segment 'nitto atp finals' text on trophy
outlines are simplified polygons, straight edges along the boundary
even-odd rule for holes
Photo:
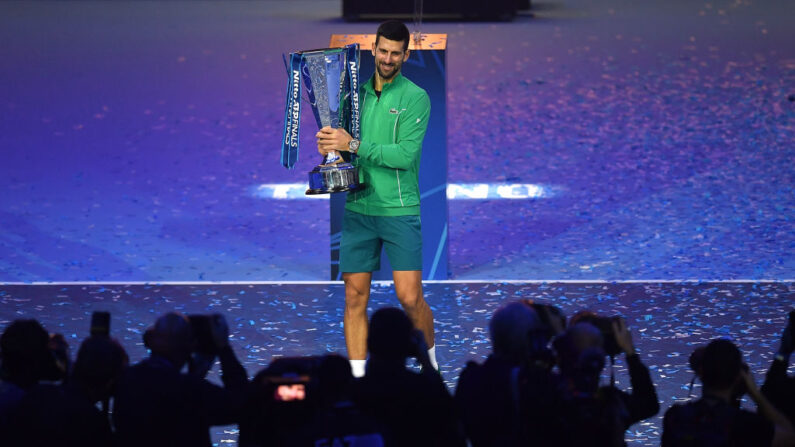
[[[288,81],[284,136],[280,163],[291,170],[298,159],[302,79],[307,91],[307,96],[319,128],[327,127],[344,127],[355,139],[359,139],[360,129],[359,121],[360,117],[358,96],[359,91],[359,44],[354,44],[341,48],[330,48],[297,52],[289,54]],[[322,194],[356,190],[364,187],[359,182],[357,168],[344,160],[340,154],[335,151],[326,155],[322,163],[309,172],[309,188],[305,194]]]

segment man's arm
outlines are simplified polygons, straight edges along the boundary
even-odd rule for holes
[[[421,153],[422,144],[427,128],[430,115],[430,100],[426,93],[416,95],[405,110],[401,111],[395,128],[397,141],[395,143],[383,144],[362,140],[358,149],[357,155],[377,165],[397,169],[410,169],[417,161]],[[316,135],[319,152],[324,155],[332,150],[343,151],[349,151],[349,143],[352,138],[348,132],[340,128],[323,127]]]
[[[789,418],[791,423],[795,423],[795,378],[788,377],[787,372],[790,357],[793,351],[792,323],[789,323],[785,329],[781,337],[781,344],[766,375],[765,381],[761,388],[761,392],[774,406],[785,414]]]
[[[362,141],[358,153],[363,159],[370,161],[379,166],[403,170],[410,169],[420,158],[422,144],[428,125],[430,114],[430,100],[424,92],[419,94],[411,101],[406,109],[400,113],[396,130],[397,134],[395,143],[384,144]]]
[[[624,320],[620,320],[612,323],[617,344],[623,350],[628,366],[632,388],[632,392],[628,401],[628,407],[630,414],[630,424],[637,422],[655,415],[659,412],[659,401],[649,371],[641,361],[635,350],[631,335]]]
[[[247,374],[245,369],[239,361],[230,346],[227,346],[219,351],[219,359],[221,363],[222,377],[222,381],[227,389],[247,387],[248,382]]]
[[[224,317],[220,314],[213,314],[212,319],[211,332],[221,365],[223,388],[213,384],[205,380],[201,380],[199,386],[203,405],[210,424],[217,425],[239,422],[246,400],[246,394],[248,383],[247,374],[244,368],[237,358],[228,341],[228,326]]]
[[[222,314],[214,314],[212,317],[212,333],[213,341],[217,349],[218,356],[221,363],[222,375],[222,381],[227,389],[235,389],[244,388],[247,384],[248,380],[246,371],[235,355],[228,341],[229,335],[228,325]]]
[[[775,425],[775,432],[772,447],[795,445],[795,431],[792,425],[787,418],[772,405],[762,394],[757,387],[750,372],[745,370],[741,370],[740,374],[745,383],[749,396],[757,405],[758,412]]]
[[[649,418],[657,414],[660,408],[658,398],[648,368],[641,361],[639,355],[635,354],[626,356],[632,388],[632,393],[629,402],[630,419],[634,422]]]

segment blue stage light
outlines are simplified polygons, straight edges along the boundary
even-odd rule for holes
[[[520,200],[550,198],[559,195],[561,188],[548,185],[512,183],[449,183],[446,189],[447,199],[452,200]],[[278,184],[262,184],[251,187],[251,196],[262,199],[289,200],[328,199],[330,195],[305,195],[306,185],[302,183],[282,183]]]

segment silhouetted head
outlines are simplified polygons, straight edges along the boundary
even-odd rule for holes
[[[0,337],[0,355],[2,355],[2,378],[22,388],[29,388],[41,380],[55,380],[63,377],[64,371],[59,369],[52,351],[49,347],[49,335],[39,322],[33,319],[26,319],[13,321]]]
[[[95,335],[85,339],[79,349],[72,371],[72,378],[75,383],[79,384],[89,392],[93,401],[98,401],[108,397],[112,394],[113,386],[128,363],[129,359],[124,349],[116,340],[104,335]]]
[[[145,345],[150,349],[153,355],[160,356],[167,359],[179,369],[189,360],[191,353],[195,350],[196,342],[190,323],[187,317],[181,314],[172,312],[164,315],[158,318],[154,326],[147,330],[144,336]]]
[[[414,327],[408,316],[400,309],[392,307],[386,307],[376,311],[370,319],[367,344],[371,358],[377,357],[399,359],[404,359],[412,355],[412,334]]]
[[[320,401],[326,404],[331,404],[347,397],[349,389],[354,380],[349,362],[346,358],[336,354],[328,354],[322,358],[317,373],[317,384],[320,395]]]
[[[518,364],[527,360],[533,352],[532,334],[542,330],[542,323],[536,312],[526,304],[517,301],[505,304],[495,311],[490,321],[489,330],[494,354],[513,363]]]
[[[556,338],[553,344],[558,356],[558,363],[562,375],[574,381],[576,388],[581,391],[595,391],[598,386],[600,374],[605,365],[606,354],[603,347],[603,340],[600,330],[588,323],[581,322],[570,326],[562,335]]]
[[[732,388],[736,385],[743,363],[740,351],[735,344],[728,340],[724,339],[717,339],[710,342],[704,350],[701,365],[701,379],[705,388],[716,390],[727,390]]]

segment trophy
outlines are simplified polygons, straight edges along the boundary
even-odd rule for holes
[[[298,158],[298,148],[302,83],[306,86],[308,100],[319,128],[328,126],[336,128],[344,127],[355,139],[359,139],[360,130],[359,121],[359,47],[357,43],[341,48],[331,48],[296,52],[289,55],[287,100],[283,144],[281,158],[282,165],[289,169],[293,168]],[[345,161],[336,150],[325,155],[322,163],[309,172],[309,188],[305,193],[309,195],[332,193],[357,190],[363,187],[358,178],[358,168]]]

